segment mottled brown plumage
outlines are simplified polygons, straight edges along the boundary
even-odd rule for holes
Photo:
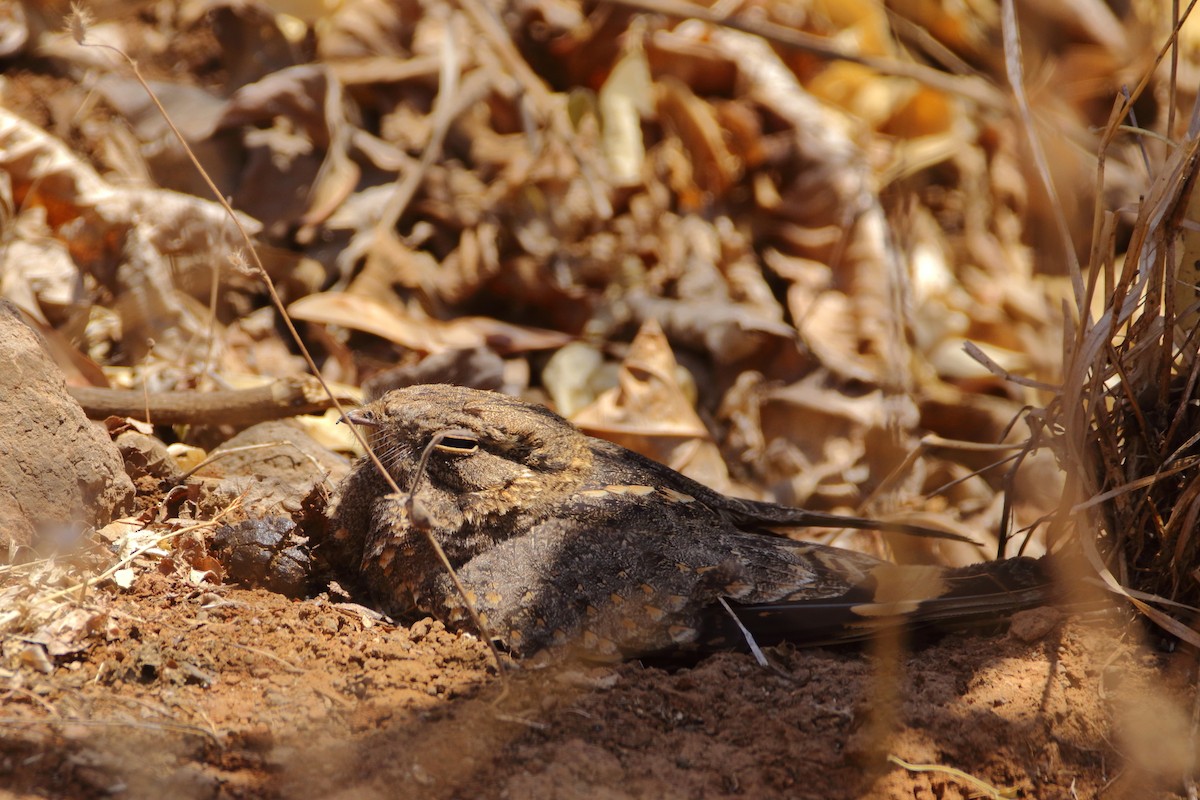
[[[744,638],[721,602],[722,597],[760,643],[857,638],[901,614],[922,620],[969,618],[1027,605],[1042,598],[1042,573],[1028,558],[960,570],[896,566],[856,552],[788,539],[774,529],[815,525],[878,529],[881,523],[726,497],[634,452],[588,436],[547,409],[498,394],[445,385],[424,385],[393,391],[352,415],[353,421],[370,427],[374,450],[404,493],[412,488],[423,450],[438,436],[413,495],[394,495],[369,460],[362,460],[338,489],[330,508],[334,534],[325,546],[333,562],[360,573],[379,600],[395,612],[422,611],[457,626],[467,624],[462,600],[426,539],[426,530],[440,542],[491,635],[517,656],[569,644],[594,657],[615,658],[742,646]]]

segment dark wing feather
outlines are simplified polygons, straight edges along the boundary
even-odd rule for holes
[[[988,562],[959,569],[885,564],[875,570],[864,583],[854,586],[841,597],[817,599],[798,596],[774,602],[731,605],[734,613],[760,646],[787,641],[810,646],[867,639],[887,627],[907,626],[958,627],[982,622],[993,623],[1019,610],[1039,605],[1051,599],[1053,585],[1044,560],[1018,558],[997,562]],[[716,635],[726,639],[736,630],[724,609],[714,610],[712,621]]]
[[[735,528],[759,530],[772,535],[781,535],[769,528],[827,527],[877,531],[979,544],[976,540],[962,535],[918,525],[823,513],[773,503],[728,497],[634,452],[609,442],[593,439],[592,446],[595,457],[595,473],[597,482],[620,483],[640,483],[668,488],[693,497],[727,518]]]

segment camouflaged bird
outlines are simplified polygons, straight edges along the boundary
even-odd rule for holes
[[[360,573],[376,597],[393,612],[426,612],[457,628],[469,624],[462,599],[426,538],[429,532],[439,541],[491,637],[516,657],[569,646],[589,657],[608,659],[745,647],[745,629],[761,645],[787,640],[811,643],[865,637],[880,625],[905,617],[924,622],[988,617],[1041,601],[1046,586],[1036,561],[1017,559],[960,569],[895,565],[857,552],[789,539],[777,529],[813,526],[913,530],[900,526],[726,497],[630,450],[588,436],[549,410],[504,395],[449,385],[420,385],[390,392],[349,416],[351,421],[370,428],[373,449],[405,494],[395,495],[368,459],[362,459],[338,489],[330,507],[333,534],[326,545],[331,562]],[[422,455],[428,447],[428,459],[417,476]]]

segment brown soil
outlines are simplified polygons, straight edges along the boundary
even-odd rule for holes
[[[42,674],[29,665],[7,675],[0,743],[0,781],[17,797],[375,798],[396,797],[592,798],[849,797],[957,798],[982,795],[963,780],[942,772],[909,772],[886,759],[956,768],[1016,797],[1170,797],[1186,767],[1190,703],[1166,703],[1162,675],[1188,677],[1108,623],[1062,620],[1054,610],[1027,611],[1004,636],[946,636],[898,658],[857,650],[771,650],[781,674],[761,668],[748,656],[727,653],[670,670],[634,663],[615,666],[518,670],[504,687],[481,643],[426,620],[407,628],[390,624],[364,609],[319,598],[296,602],[266,591],[201,589],[174,578],[147,572],[107,607],[114,624],[91,647]]]

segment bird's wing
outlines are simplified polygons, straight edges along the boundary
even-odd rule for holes
[[[816,527],[868,530],[958,541],[973,544],[979,543],[970,537],[921,525],[812,511],[768,502],[734,498],[719,493],[669,468],[613,443],[594,440],[595,470],[598,480],[616,484],[639,484],[653,486],[661,492],[695,498],[726,518],[735,527],[767,535],[780,536],[778,529]]]
[[[458,572],[490,634],[519,656],[563,647],[592,660],[692,653],[745,647],[744,634],[728,613],[724,600],[760,645],[788,641],[805,646],[863,638],[888,625],[996,617],[1044,599],[1044,576],[1030,558],[954,570],[939,567],[893,565],[853,551],[737,530],[697,501],[652,499],[615,483],[604,490],[590,489],[573,496],[546,519],[530,526],[526,533],[495,544],[470,559]],[[445,592],[449,606],[461,605],[455,593]]]
[[[525,533],[494,544],[465,563],[458,573],[491,634],[520,655],[553,646],[576,645],[588,657],[628,657],[668,651],[718,647],[709,634],[711,611],[723,596],[750,605],[805,596],[814,599],[844,596],[880,563],[875,558],[845,550],[738,531],[698,502],[646,497],[612,484],[607,490],[590,489],[573,496],[544,520],[529,527]],[[446,591],[447,604],[461,603],[454,594]]]

